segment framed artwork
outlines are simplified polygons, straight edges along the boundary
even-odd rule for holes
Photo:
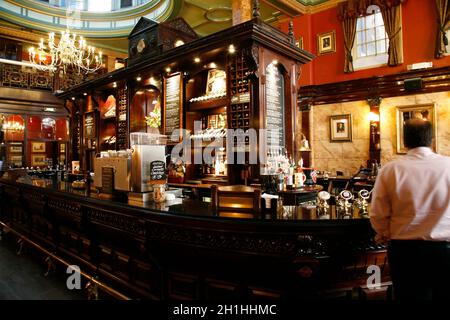
[[[317,35],[318,39],[318,53],[319,55],[329,53],[336,52],[336,41],[335,32],[334,30],[329,32],[323,33]]]
[[[351,114],[340,115],[330,116],[330,142],[339,142],[352,141],[352,119]]]
[[[434,104],[425,104],[421,105],[405,106],[397,107],[397,154],[407,154],[407,149],[404,145],[404,122],[410,119],[416,118],[425,120],[431,122],[433,130],[433,138],[432,147],[433,151],[438,152],[437,147],[437,130],[435,109]]]
[[[22,165],[23,157],[20,155],[11,155],[9,158],[9,162],[12,164],[17,165],[15,166],[20,166]]]
[[[22,145],[10,145],[9,148],[9,152],[12,153],[22,153]]]
[[[31,157],[31,165],[34,166],[42,166],[46,165],[46,155],[44,154],[33,154]]]
[[[208,71],[206,94],[207,95],[216,95],[225,94],[226,90],[226,72],[223,70],[216,69],[212,69]]]
[[[296,42],[296,46],[301,49],[304,49],[303,44],[303,37],[299,37],[297,41]]]
[[[46,150],[45,146],[45,142],[32,142],[32,151],[33,153],[38,152],[45,152]]]

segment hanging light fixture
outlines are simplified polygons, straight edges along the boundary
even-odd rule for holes
[[[70,25],[76,27],[81,25],[81,12],[87,2],[83,0],[65,0],[66,14],[66,30],[61,32],[59,40],[57,40],[54,32],[50,32],[45,44],[43,37],[40,41],[38,48],[33,47],[29,48],[29,60],[37,69],[58,73],[60,69],[65,73],[70,69],[79,73],[91,73],[96,71],[102,67],[103,59],[101,51],[97,52],[95,47],[87,44],[86,40],[81,36],[77,36],[75,32],[70,32]]]
[[[75,33],[71,33],[68,27],[65,31],[61,32],[60,42],[56,43],[55,34],[54,32],[49,33],[46,47],[42,37],[38,48],[36,49],[33,47],[29,48],[29,58],[31,63],[37,68],[41,70],[48,70],[52,72],[62,69],[65,74],[67,70],[70,67],[78,72],[91,73],[96,71],[101,68],[103,62],[101,50],[96,54],[96,48],[87,44],[86,40],[82,36],[78,37]]]
[[[12,116],[10,120],[4,121],[2,125],[2,131],[9,132],[23,132],[24,130],[24,126],[20,121],[16,121],[16,116]]]

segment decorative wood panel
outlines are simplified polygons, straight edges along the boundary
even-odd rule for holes
[[[450,67],[443,67],[434,69],[416,70],[390,75],[353,80],[349,81],[302,87],[299,92],[298,97],[300,109],[302,110],[308,105],[315,105],[347,102],[351,101],[366,100],[370,98],[381,97],[387,97],[445,91],[450,91]],[[405,89],[404,81],[408,79],[413,79],[416,78],[421,78],[424,84],[422,89],[411,91]]]
[[[1,181],[0,186],[1,194],[2,222],[72,263],[80,265],[85,270],[92,270],[105,280],[136,298],[217,299],[274,299],[307,296],[328,298],[371,299],[390,296],[389,289],[372,294],[363,287],[367,278],[365,271],[368,265],[380,265],[383,281],[389,282],[385,248],[374,245],[368,220],[354,221],[335,221],[327,224],[322,221],[299,221],[294,225],[286,221],[266,223],[258,220],[236,223],[227,219],[199,218],[159,213],[109,201],[99,200],[53,190]],[[44,212],[38,210],[30,212],[27,204],[33,201],[51,209]],[[21,194],[30,201],[2,201],[14,196],[19,199]]]

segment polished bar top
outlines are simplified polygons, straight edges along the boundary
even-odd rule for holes
[[[330,219],[319,219],[317,215],[315,206],[296,207],[286,206],[283,212],[278,212],[276,216],[266,214],[262,217],[255,217],[249,214],[222,214],[213,211],[209,202],[188,198],[179,198],[173,201],[169,201],[159,204],[152,201],[140,204],[132,203],[128,203],[127,199],[111,199],[102,194],[98,193],[94,190],[81,189],[81,190],[73,188],[71,183],[63,182],[55,182],[51,180],[33,180],[33,187],[43,188],[48,190],[53,193],[73,196],[83,198],[78,201],[89,202],[102,203],[106,206],[119,206],[122,208],[137,209],[141,212],[156,213],[197,218],[208,219],[233,220],[246,221],[296,223],[317,224],[324,225],[329,224],[333,225],[340,224],[368,224],[368,219],[359,217],[355,208],[353,219],[341,219],[336,217],[336,211],[334,206],[330,206]],[[11,183],[11,181],[0,179],[0,182]],[[18,183],[18,185],[31,186],[28,184],[24,184]],[[17,184],[13,181],[12,184]]]

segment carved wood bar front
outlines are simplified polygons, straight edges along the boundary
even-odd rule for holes
[[[116,201],[99,199],[97,195],[72,190],[63,184],[46,188],[10,182],[2,180],[0,184],[1,208],[0,221],[24,237],[72,264],[79,265],[82,271],[97,277],[117,290],[132,298],[155,299],[224,299],[295,298],[322,299],[335,298],[360,299],[376,293],[386,295],[390,292],[388,282],[387,286],[375,291],[367,289],[367,266],[377,265],[382,269],[382,281],[389,280],[384,247],[374,245],[372,230],[368,219],[332,220],[322,220],[259,218],[246,219],[226,218],[216,216],[207,203],[184,199],[182,204],[165,208],[154,204],[138,207]]]

